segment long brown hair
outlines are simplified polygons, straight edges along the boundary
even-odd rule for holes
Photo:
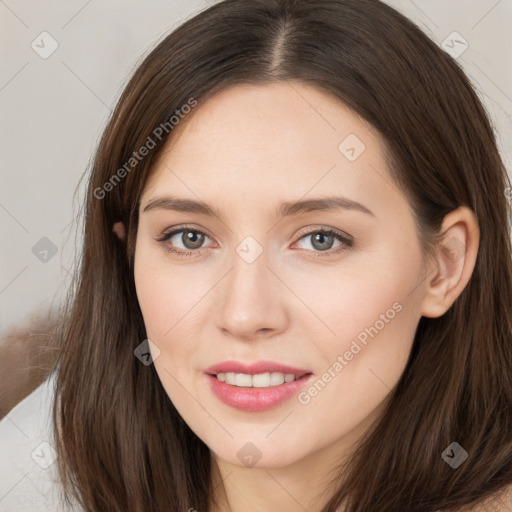
[[[408,364],[380,420],[363,439],[344,474],[335,475],[327,490],[331,499],[321,512],[333,512],[348,497],[347,512],[425,512],[457,508],[490,495],[512,482],[512,273],[509,206],[505,191],[510,185],[486,111],[459,65],[404,16],[378,0],[224,0],[189,19],[160,42],[143,60],[124,90],[104,132],[92,165],[85,205],[83,253],[60,334],[61,352],[57,366],[54,418],[59,474],[70,499],[76,498],[87,511],[146,512],[210,510],[212,491],[209,449],[184,422],[163,389],[153,365],[145,366],[134,356],[134,349],[147,337],[134,285],[133,268],[139,200],[155,159],[172,132],[170,118],[195,101],[199,105],[225,86],[238,83],[266,84],[279,80],[297,80],[314,86],[346,103],[384,137],[392,179],[407,195],[416,218],[420,239],[430,251],[445,215],[463,204],[475,211],[480,230],[479,252],[471,280],[451,308],[442,317],[420,319]],[[470,454],[466,462],[454,470],[442,459],[441,453],[455,440]],[[124,242],[113,234],[112,225],[122,220],[128,229]],[[139,159],[141,147],[153,146],[145,157]]]

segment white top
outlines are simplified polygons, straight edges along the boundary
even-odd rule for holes
[[[55,374],[51,374],[40,386],[11,410],[0,422],[0,512],[78,512],[78,507],[65,507],[61,492],[61,486],[56,476],[55,452],[51,427],[51,409],[53,402]]]

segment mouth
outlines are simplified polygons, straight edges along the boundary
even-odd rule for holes
[[[314,376],[311,372],[295,374],[287,374],[280,372],[267,372],[260,374],[248,374],[229,372],[220,372],[216,374],[205,374],[213,395],[224,404],[241,411],[250,412],[263,412],[277,407],[285,403],[300,392]]]

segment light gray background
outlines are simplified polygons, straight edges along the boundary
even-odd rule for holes
[[[75,219],[84,194],[84,181],[78,186],[81,175],[87,169],[109,114],[128,79],[143,55],[176,26],[213,2],[194,0],[123,2],[119,0],[52,0],[0,0],[0,44],[3,52],[0,79],[0,102],[3,121],[0,151],[2,168],[0,186],[0,235],[2,255],[0,270],[0,333],[30,317],[36,311],[57,306],[67,288],[80,240],[75,238],[78,225]],[[455,30],[467,41],[468,47],[458,59],[476,87],[495,125],[506,167],[511,170],[512,94],[512,40],[510,34],[512,18],[512,0],[388,0],[390,4],[413,20],[440,45]],[[33,254],[33,247],[45,236],[58,248],[56,254],[44,263]],[[48,32],[58,43],[57,50],[44,60],[32,47],[32,43],[49,48],[49,40],[40,43],[41,32]]]

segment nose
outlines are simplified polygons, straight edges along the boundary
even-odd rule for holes
[[[232,267],[218,289],[217,304],[217,325],[225,334],[234,338],[247,341],[271,337],[285,330],[289,320],[288,303],[290,293],[277,276],[278,272],[272,269],[267,252],[263,251],[255,260],[245,259],[236,253],[232,259]]]

